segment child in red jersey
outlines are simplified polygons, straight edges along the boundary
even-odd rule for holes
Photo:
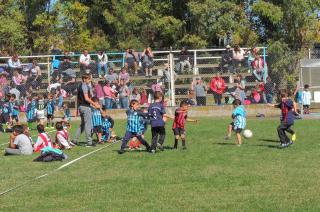
[[[185,129],[185,123],[186,121],[191,122],[198,122],[198,120],[188,119],[187,116],[188,108],[189,106],[187,102],[186,101],[182,101],[180,104],[180,108],[176,109],[175,114],[174,122],[173,123],[173,127],[172,127],[175,137],[174,149],[177,149],[178,145],[178,141],[181,137],[182,145],[182,149],[186,149]]]

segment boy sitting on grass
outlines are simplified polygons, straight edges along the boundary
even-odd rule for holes
[[[234,112],[233,110],[232,116],[233,122],[229,125],[227,130],[227,134],[225,138],[227,140],[229,140],[231,136],[232,130],[235,131],[237,139],[237,146],[241,146],[242,142],[241,132],[245,129],[246,125],[246,113],[245,109],[243,105],[241,105],[241,101],[238,99],[237,99],[233,101]]]
[[[24,129],[22,125],[17,125],[13,127],[13,132],[11,136],[10,137],[9,143],[9,147],[5,149],[5,155],[31,155],[33,152],[31,141],[28,137],[28,136],[24,134]]]
[[[34,145],[34,152],[40,152],[41,150],[42,149],[49,146],[49,147],[53,147],[51,139],[49,135],[45,132],[45,128],[44,125],[39,124],[37,127],[38,133],[39,133],[38,136],[36,143]]]

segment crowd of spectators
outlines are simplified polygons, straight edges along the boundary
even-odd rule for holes
[[[145,84],[138,87],[134,85],[130,79],[132,76],[141,75],[148,77],[152,77],[154,73],[154,55],[151,48],[149,47],[138,53],[134,48],[128,48],[124,54],[125,63],[118,73],[104,51],[101,51],[93,58],[86,49],[80,56],[78,61],[68,52],[64,52],[63,56],[57,57],[52,63],[54,68],[51,74],[50,85],[47,91],[56,90],[62,90],[65,97],[73,97],[77,90],[78,84],[77,78],[81,77],[77,73],[76,68],[80,67],[80,75],[84,73],[89,73],[93,75],[94,81],[93,86],[95,94],[104,105],[108,108],[128,108],[128,102],[133,99],[139,100],[141,104],[146,104],[150,103],[150,97],[154,91],[159,91],[163,92],[169,89],[168,83],[170,78],[170,74],[168,68],[163,74],[165,77],[161,84],[157,79],[150,85]],[[265,59],[260,56],[258,48],[252,48],[245,51],[237,45],[233,48],[228,44],[222,55],[219,70],[207,85],[200,77],[195,78],[188,93],[188,97],[193,100],[196,105],[202,106],[207,105],[207,95],[212,93],[215,104],[220,105],[224,103],[229,103],[231,98],[236,98],[247,104],[252,103],[271,103],[273,100],[275,85],[272,80],[268,75],[268,69]],[[32,60],[27,64],[22,64],[17,54],[13,54],[11,58],[7,61],[7,69],[0,68],[0,97],[3,96],[11,90],[23,96],[45,87],[42,83],[43,74],[36,60]],[[178,60],[175,64],[175,80],[177,74],[189,73],[192,69],[191,61],[192,56],[186,47],[183,47],[178,56]],[[227,84],[221,73],[227,71],[232,73],[241,72],[249,69],[255,79],[256,86],[246,86],[246,78],[239,73],[235,79],[235,83]]]

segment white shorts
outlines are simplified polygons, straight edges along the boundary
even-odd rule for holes
[[[37,117],[37,119],[45,119],[45,111],[43,110],[38,110],[36,111]]]

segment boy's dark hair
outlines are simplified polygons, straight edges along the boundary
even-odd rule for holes
[[[15,94],[11,94],[11,98],[16,98],[16,95]]]
[[[187,106],[188,105],[187,101],[184,100],[180,102],[180,107]]]
[[[38,133],[42,133],[45,132],[45,128],[44,125],[40,124],[38,125],[37,126]]]
[[[163,95],[160,91],[156,91],[154,94],[154,99],[157,100],[158,100],[163,97]]]
[[[309,89],[309,85],[307,84],[305,84],[304,87],[304,89]]]
[[[235,99],[232,103],[234,106],[238,106],[241,105],[241,101],[239,99]]]
[[[87,79],[91,77],[91,75],[87,73],[84,73],[82,76],[82,80]]]
[[[288,92],[286,90],[282,90],[280,93],[281,98],[285,98],[288,97]]]
[[[92,97],[92,101],[95,102],[99,102],[99,99],[96,97]]]
[[[134,99],[130,101],[130,107],[132,107],[132,105],[139,103],[137,100]]]
[[[17,133],[19,135],[23,133],[24,131],[23,126],[21,125],[16,125],[13,127],[13,131]]]
[[[108,109],[106,106],[103,106],[101,109],[104,111]]]
[[[56,122],[55,128],[56,126],[57,131],[59,131],[63,130],[63,123],[61,122]]]

